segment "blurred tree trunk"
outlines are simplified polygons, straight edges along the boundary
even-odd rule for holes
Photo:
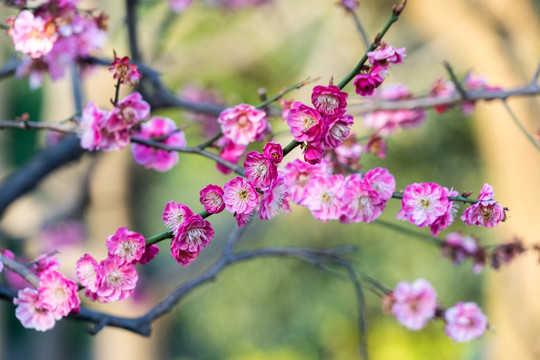
[[[472,68],[479,74],[485,75],[491,84],[507,87],[521,85],[531,80],[539,60],[540,30],[538,15],[529,0],[469,1],[454,1],[435,0],[431,1],[410,1],[405,14],[423,34],[449,52],[442,55],[460,72]],[[497,200],[510,208],[508,221],[495,230],[485,230],[486,238],[497,232],[497,238],[506,242],[514,236],[520,237],[527,243],[538,242],[538,202],[540,198],[540,168],[539,153],[518,129],[500,103],[490,103],[479,106],[473,116],[477,141],[486,167],[484,179],[495,187]],[[490,324],[497,330],[487,334],[486,341],[488,345],[486,359],[540,359],[540,346],[537,329],[540,325],[540,312],[537,300],[540,296],[539,267],[536,259],[531,255],[512,263],[498,272],[490,269],[490,283],[485,296]],[[540,111],[539,100],[535,99],[512,99],[509,104],[531,134],[540,128],[538,120]]]

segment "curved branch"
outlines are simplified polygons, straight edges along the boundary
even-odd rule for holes
[[[3,181],[0,185],[0,217],[9,205],[18,198],[31,190],[35,187],[49,174],[60,167],[70,162],[78,159],[84,154],[85,150],[80,147],[80,140],[74,136],[63,140],[55,146],[42,151],[32,158],[30,162]]]

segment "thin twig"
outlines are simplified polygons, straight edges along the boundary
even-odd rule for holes
[[[21,276],[29,283],[37,289],[39,285],[39,279],[37,275],[32,272],[29,268],[24,265],[19,263],[16,261],[11,259],[0,252],[0,261],[5,267]]]
[[[459,80],[453,70],[453,69],[450,64],[446,61],[444,61],[443,64],[449,75],[451,80],[454,84],[463,101],[468,100],[468,96],[467,92],[463,89]]]
[[[509,106],[506,100],[502,100],[502,103],[514,122],[518,127],[520,130],[527,138],[533,145],[536,149],[540,151],[540,146],[533,137],[527,130],[523,125]]]
[[[356,27],[362,38],[365,48],[368,49],[370,44],[367,34],[357,14],[354,10],[347,9],[347,12],[351,14],[355,23]]]

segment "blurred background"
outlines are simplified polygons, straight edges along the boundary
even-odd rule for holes
[[[0,357],[7,359],[105,359],[114,358],[149,359],[358,359],[358,334],[355,293],[351,283],[327,274],[302,261],[285,258],[265,258],[233,265],[186,297],[172,312],[154,323],[152,337],[145,338],[117,329],[106,328],[95,336],[86,335],[84,323],[64,319],[46,334],[24,329],[15,318],[12,304],[0,302]],[[339,81],[351,70],[366,49],[351,17],[333,0],[274,0],[260,6],[229,10],[196,1],[182,14],[172,14],[166,1],[141,0],[138,14],[140,42],[144,61],[161,73],[169,88],[197,100],[206,89],[205,100],[228,104],[259,104],[258,89],[264,87],[270,96],[308,77],[321,79],[315,84],[326,85],[331,77]],[[457,267],[441,256],[440,250],[416,237],[376,223],[348,225],[315,221],[307,209],[293,206],[291,214],[279,216],[270,222],[254,221],[238,244],[238,249],[251,249],[267,246],[299,246],[323,249],[351,243],[360,249],[354,256],[359,268],[392,288],[397,282],[425,278],[436,287],[441,304],[448,307],[459,301],[477,301],[487,314],[492,328],[481,339],[458,345],[445,336],[442,321],[435,321],[419,332],[408,331],[382,310],[380,298],[366,292],[368,348],[372,359],[540,359],[540,310],[536,300],[540,295],[538,258],[529,253],[498,271],[487,268],[479,275],[472,274],[470,262]],[[129,149],[119,152],[87,154],[43,180],[35,190],[13,203],[0,220],[0,246],[34,257],[44,251],[50,243],[66,238],[59,254],[64,272],[74,277],[75,261],[86,252],[98,259],[106,257],[105,239],[123,225],[148,237],[165,230],[160,216],[167,201],[183,202],[199,212],[198,191],[209,183],[222,185],[231,177],[219,174],[211,160],[183,153],[177,166],[167,173],[157,173],[134,164]],[[388,154],[384,160],[366,154],[361,161],[363,168],[386,167],[396,178],[398,190],[414,182],[432,182],[477,194],[485,182],[494,186],[497,201],[510,208],[508,221],[493,229],[468,228],[458,221],[441,235],[460,230],[479,237],[484,244],[495,244],[518,236],[528,243],[539,242],[540,161],[537,151],[528,143],[499,102],[481,102],[469,118],[454,109],[440,116],[428,110],[428,120],[421,128],[399,132],[388,138]],[[385,84],[404,82],[414,94],[425,94],[437,77],[448,77],[441,62],[448,61],[460,77],[470,70],[487,78],[490,84],[510,88],[530,82],[540,59],[540,3],[535,0],[494,0],[411,1],[384,40],[392,46],[408,48],[404,64],[392,67]],[[201,273],[219,257],[229,231],[237,225],[229,213],[210,217],[217,236],[189,267],[179,266],[170,256],[168,242],[159,243],[161,251],[156,260],[142,269],[136,295],[122,303],[101,305],[85,302],[85,306],[123,316],[140,316],[184,281]],[[47,79],[40,90],[30,90],[27,79],[5,79],[0,82],[0,117],[7,120],[28,112],[32,121],[56,122],[70,117],[75,111],[69,73],[65,80],[54,83]],[[3,180],[25,164],[51,140],[45,133],[4,130],[0,133],[0,175]],[[109,15],[109,39],[100,57],[112,58],[113,48],[120,57],[128,54],[124,1],[82,1],[82,7],[104,9]],[[84,98],[107,110],[114,93],[114,80],[103,66],[84,79]],[[392,9],[393,1],[363,0],[357,12],[371,39],[381,27]],[[173,118],[179,126],[184,126],[189,145],[196,145],[208,138],[197,124],[203,121],[212,132],[216,122],[176,109],[153,113]],[[539,130],[540,99],[515,97],[508,102],[530,133]],[[428,229],[419,229],[395,219],[401,202],[390,201],[381,219],[427,236]],[[280,118],[271,121],[278,143],[287,144],[291,139]],[[290,94],[287,98],[309,102],[312,84]],[[14,51],[9,37],[0,37],[3,64]],[[355,130],[359,137],[368,133],[359,116],[355,116]],[[362,102],[349,84],[349,104]],[[0,9],[2,20],[12,13],[5,8]],[[250,147],[260,151],[261,143]]]

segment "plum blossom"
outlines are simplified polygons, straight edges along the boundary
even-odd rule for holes
[[[252,151],[247,154],[245,158],[244,165],[246,176],[252,183],[254,186],[263,190],[267,189],[277,178],[277,165],[268,157],[255,151]]]
[[[433,98],[449,98],[456,93],[456,86],[452,81],[439,78],[433,83],[428,97]],[[444,104],[434,106],[435,111],[439,114],[443,113],[452,108],[452,105]]]
[[[354,83],[356,93],[362,96],[371,96],[374,92],[376,88],[380,86],[383,82],[386,74],[386,68],[379,66],[375,66],[368,71],[370,72],[364,72],[357,75],[354,80],[353,85]]]
[[[272,142],[267,142],[264,146],[263,151],[264,155],[268,157],[270,160],[276,164],[280,164],[283,159],[283,151],[281,145],[275,142],[271,141]]]
[[[144,237],[140,234],[132,231],[129,231],[127,227],[120,227],[114,235],[107,237],[106,242],[109,257],[114,258],[118,265],[129,264],[136,264],[140,260],[144,253],[146,248]]]
[[[284,169],[285,181],[286,185],[289,190],[289,194],[288,198],[297,204],[302,203],[306,194],[310,180],[315,177],[325,177],[328,175],[328,171],[322,163],[318,165],[313,165],[302,161],[298,159],[296,159],[286,164]]]
[[[96,299],[100,302],[105,303],[123,300],[132,294],[136,286],[138,275],[134,265],[126,263],[120,266],[114,259],[108,258],[100,263],[97,276],[99,280],[99,284],[96,293]]]
[[[145,264],[149,263],[158,254],[160,249],[159,248],[156,244],[152,244],[148,246],[147,245],[144,252],[140,260],[139,259],[139,263],[144,265]]]
[[[184,132],[179,130],[173,120],[169,118],[159,117],[155,116],[141,125],[140,132],[135,135],[145,139],[161,138],[157,142],[173,147],[183,147],[187,145]],[[177,152],[173,151],[169,151],[135,143],[132,147],[132,152],[135,162],[149,168],[162,172],[170,170],[173,166],[177,164],[179,157]]]
[[[342,200],[344,205],[341,210],[340,222],[348,224],[353,223],[364,222],[369,223],[373,221],[382,213],[385,203],[376,191],[372,189],[368,182],[363,179],[361,174],[357,174],[355,173],[346,178]]]
[[[465,342],[470,341],[483,335],[487,327],[487,318],[475,302],[460,302],[445,311],[444,316],[445,322],[446,320],[445,333],[455,342]]]
[[[39,276],[43,273],[52,270],[58,270],[60,267],[60,262],[55,254],[42,254],[37,257],[34,261],[31,268],[33,272]]]
[[[319,220],[325,222],[334,219],[339,219],[342,213],[343,204],[342,199],[345,182],[343,175],[338,174],[327,177],[315,177],[311,180],[304,199],[302,205],[306,206],[311,212],[314,217]]]
[[[178,233],[179,227],[183,224],[186,219],[194,214],[192,210],[187,206],[183,204],[170,201],[165,207],[162,216],[162,218],[168,228],[172,230],[175,237]]]
[[[344,143],[347,138],[349,137],[351,128],[353,124],[354,120],[352,115],[343,115],[339,116],[325,117],[325,128],[324,135],[321,140],[321,145],[324,150],[328,150],[333,149]]]
[[[219,213],[224,210],[225,206],[223,199],[224,192],[222,188],[217,185],[209,184],[203,188],[200,192],[200,201],[203,206],[208,213],[214,214]]]
[[[55,315],[57,320],[67,315],[72,311],[79,312],[80,300],[77,294],[78,290],[77,284],[73,281],[67,278],[59,272],[54,270],[43,272],[39,277],[39,284],[38,293],[40,301]]]
[[[322,117],[318,111],[299,102],[295,102],[292,106],[287,118],[287,123],[293,136],[296,141],[301,142],[305,141],[310,142],[315,141],[320,139],[324,129],[324,123]]]
[[[256,108],[250,105],[245,104],[241,104],[225,110],[218,116],[218,121],[221,126],[221,129],[225,137],[231,140],[236,144],[241,145],[247,145],[257,139],[267,129],[266,115],[265,111]]]
[[[185,221],[180,226],[177,234],[172,241],[171,248],[174,247],[180,250],[184,250],[190,252],[198,252],[208,245],[214,236],[214,231],[210,223],[199,215],[195,214],[185,219]]]
[[[282,212],[288,212],[289,208],[289,205],[286,198],[288,193],[288,191],[283,174],[280,174],[279,176],[264,193],[261,202],[260,207],[258,212],[261,219],[265,220],[269,220],[275,216]]]
[[[406,57],[405,51],[405,47],[397,49],[382,42],[382,46],[374,50],[367,53],[368,59],[370,63],[374,66],[378,66],[387,67],[391,64],[399,64],[403,62],[403,57]]]
[[[223,197],[226,210],[234,214],[248,214],[259,204],[259,195],[251,182],[242,177],[237,177],[228,181],[224,186],[224,195]]]
[[[478,198],[479,202],[472,204],[469,208],[465,210],[461,218],[465,224],[469,226],[472,225],[482,226],[491,228],[506,220],[506,209],[499,204],[493,199],[494,195],[494,191],[491,185],[485,183],[482,188]]]
[[[343,115],[346,111],[348,93],[342,91],[338,87],[333,85],[327,86],[317,86],[313,88],[311,97],[312,103],[317,110],[325,116],[334,116]]]
[[[411,330],[419,330],[425,326],[428,320],[434,317],[437,305],[437,295],[435,290],[427,280],[423,279],[416,279],[413,283],[401,282],[397,284],[392,294],[393,302],[391,307],[391,311],[399,323]]]
[[[44,303],[40,298],[37,290],[32,288],[25,288],[18,291],[18,296],[13,299],[13,303],[17,306],[15,310],[15,315],[17,318],[25,328],[31,328],[43,332],[51,329],[54,327],[57,317],[55,313],[46,307]]]
[[[76,269],[77,277],[81,285],[86,288],[86,295],[90,297],[90,293],[96,293],[98,288],[100,279],[98,278],[98,274],[99,264],[90,254],[86,254],[78,260],[76,264]]]
[[[7,21],[10,26],[8,34],[12,39],[16,50],[28,55],[32,58],[38,58],[50,52],[58,36],[55,26],[51,18],[45,19],[40,16],[36,16],[31,12],[27,10],[23,10],[18,14],[17,18],[10,17]]]
[[[196,259],[200,252],[198,251],[194,252],[190,252],[186,250],[182,250],[178,248],[176,243],[172,242],[171,243],[171,254],[174,259],[180,264],[184,266],[185,266],[189,265],[192,261]]]
[[[448,200],[448,203],[446,212],[435,220],[430,226],[430,232],[434,235],[432,236],[437,236],[441,231],[449,227],[452,223],[454,219],[456,214],[457,214],[458,204],[453,201]],[[448,192],[448,196],[454,197],[460,194],[456,191],[451,188]]]
[[[402,208],[398,214],[397,219],[406,220],[420,227],[432,225],[437,219],[447,213],[449,201],[448,198],[448,189],[434,183],[415,183],[407,186],[403,194],[402,203]]]
[[[129,64],[129,59],[128,55],[122,58],[115,56],[115,59],[112,61],[108,70],[113,74],[113,79],[118,79],[121,84],[128,84],[132,86],[136,86],[138,84],[141,77],[141,73],[137,71],[137,65],[133,64]]]
[[[243,154],[246,148],[246,145],[237,145],[234,141],[224,137],[222,137],[218,142],[218,146],[222,147],[219,157],[233,164],[235,164],[239,161]],[[217,169],[222,173],[226,175],[230,174],[232,171],[232,169],[223,165],[219,163],[216,163]]]

